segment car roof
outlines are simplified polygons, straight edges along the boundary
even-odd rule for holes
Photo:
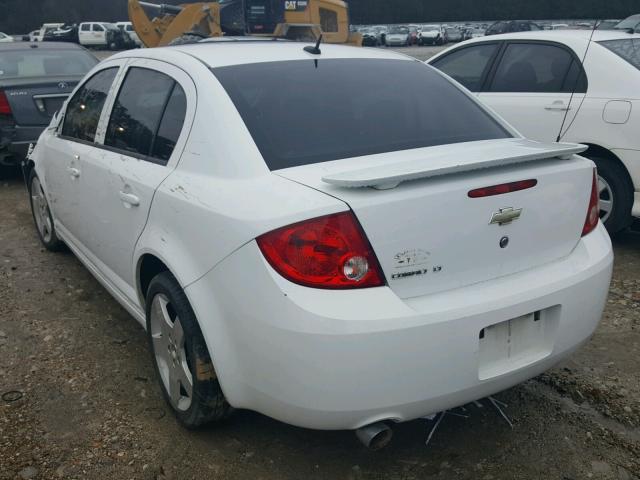
[[[284,41],[276,41],[270,39],[261,41],[208,41],[185,45],[141,50],[137,49],[121,53],[111,58],[142,57],[155,58],[161,60],[165,57],[167,51],[180,52],[195,58],[212,68],[235,65],[297,60],[349,59],[389,59],[413,61],[418,61],[413,58],[390,50],[365,48],[349,46],[326,44],[320,45],[321,55],[314,55],[304,51],[304,46],[315,45],[312,43]]]
[[[11,43],[0,43],[0,49],[5,50],[45,50],[84,50],[84,48],[78,45],[68,42],[40,42],[36,43],[26,42],[15,42]]]
[[[554,41],[579,40],[588,41],[591,39],[596,42],[610,40],[633,38],[640,38],[640,34],[630,34],[620,30],[597,30],[593,31],[589,29],[577,29],[573,30],[569,29],[567,30],[554,30],[532,31],[518,32],[495,35],[473,40],[472,42],[496,40],[541,40]]]

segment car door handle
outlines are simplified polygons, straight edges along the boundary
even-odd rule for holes
[[[78,178],[80,175],[80,170],[76,168],[72,167],[70,167],[67,169],[72,178]]]
[[[132,206],[139,206],[140,202],[140,198],[135,195],[121,191],[120,190],[119,195],[121,201]]]
[[[545,106],[545,110],[550,111],[567,111],[571,110],[572,107],[565,105],[561,103],[556,103],[549,105]]]

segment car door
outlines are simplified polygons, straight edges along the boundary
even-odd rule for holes
[[[79,30],[79,40],[80,44],[85,45],[89,45],[92,43],[92,39],[91,24],[89,23],[81,23]]]
[[[81,198],[81,189],[83,181],[80,160],[90,152],[96,136],[100,119],[107,99],[114,86],[120,67],[118,63],[110,62],[102,69],[92,74],[76,91],[68,101],[61,121],[55,134],[47,137],[47,158],[43,165],[45,180],[52,210],[56,223],[56,227],[69,242],[77,243],[76,239],[83,236],[87,227],[82,214],[82,210],[87,200]]]
[[[136,243],[145,226],[155,191],[176,166],[186,141],[195,109],[196,91],[193,82],[185,72],[164,62],[149,60],[136,60],[129,64],[111,106],[109,117],[104,119],[104,131],[98,141],[101,145],[81,160],[83,180],[83,197],[89,198],[83,209],[83,216],[90,227],[82,241],[94,257],[94,261],[109,277],[118,289],[133,301],[137,301],[133,255]]]
[[[486,87],[479,95],[481,100],[503,117],[524,135],[529,138],[541,141],[557,141],[562,125],[570,125],[585,95],[587,88],[586,78],[579,59],[572,49],[559,44],[550,42],[537,42],[515,41],[506,43]]]
[[[99,24],[95,23],[92,26],[92,45],[106,45],[106,32],[105,27]]]

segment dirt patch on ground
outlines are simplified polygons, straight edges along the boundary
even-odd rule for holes
[[[151,365],[143,330],[92,277],[71,253],[52,254],[42,249],[35,234],[24,188],[17,178],[0,184],[0,395],[0,479],[28,478],[47,479],[188,479],[192,478],[313,479],[410,479],[438,478],[503,479],[627,479],[640,477],[640,235],[629,233],[617,238],[615,277],[604,319],[594,339],[565,364],[538,378],[498,395],[515,426],[512,430],[489,405],[467,407],[468,419],[447,416],[428,447],[424,446],[430,422],[420,420],[397,426],[391,447],[377,453],[367,452],[350,432],[317,432],[288,426],[251,412],[237,412],[224,426],[192,432],[180,428],[163,402]]]

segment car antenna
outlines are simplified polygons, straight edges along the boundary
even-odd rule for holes
[[[322,41],[323,37],[322,33],[318,39],[315,45],[316,46],[305,46],[303,50],[311,54],[315,55],[319,55],[322,53],[319,47]]]
[[[580,64],[580,69],[576,77],[576,81],[572,90],[568,105],[557,137],[556,142],[560,142],[563,135],[564,128],[571,106],[575,94],[583,75],[582,74],[584,71],[584,64],[591,44],[595,33],[598,27],[602,22],[601,20],[596,20],[590,35],[588,44]],[[571,123],[567,128],[567,132],[577,117],[578,112],[577,111]]]

